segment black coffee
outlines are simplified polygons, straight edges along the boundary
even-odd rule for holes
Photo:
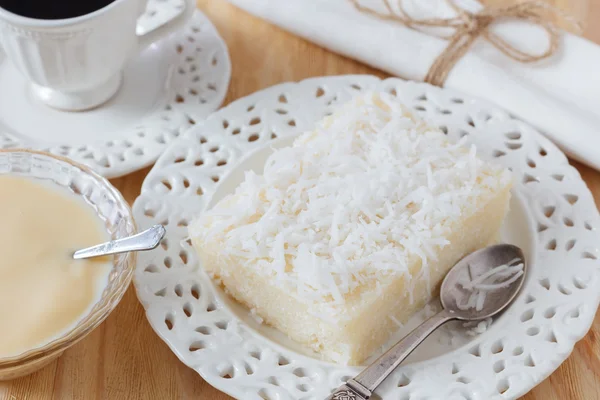
[[[25,17],[45,20],[64,19],[77,17],[91,13],[100,9],[116,0],[0,0],[0,7],[15,14]]]

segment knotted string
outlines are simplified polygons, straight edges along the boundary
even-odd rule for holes
[[[397,0],[397,13],[392,7],[390,0],[383,0],[388,13],[382,13],[362,5],[356,0],[350,0],[357,10],[384,20],[399,22],[408,27],[420,31],[424,28],[450,28],[454,30],[451,35],[433,34],[449,41],[448,45],[435,60],[426,75],[424,81],[437,86],[442,86],[451,70],[466,53],[477,38],[482,37],[507,56],[515,60],[525,63],[533,63],[550,57],[557,51],[560,34],[560,30],[552,21],[551,16],[558,17],[572,25],[580,32],[580,25],[570,16],[561,10],[541,1],[528,1],[505,7],[495,8],[485,8],[476,13],[471,12],[460,7],[452,0],[445,0],[457,14],[452,18],[435,18],[417,19],[410,16],[406,11],[401,0]],[[492,24],[509,19],[515,19],[529,22],[540,27],[548,34],[548,44],[545,50],[540,54],[534,54],[520,50],[493,32],[489,29]]]

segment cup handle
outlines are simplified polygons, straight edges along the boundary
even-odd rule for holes
[[[174,32],[182,29],[192,16],[196,8],[196,4],[195,0],[184,0],[184,9],[176,16],[162,25],[142,35],[138,35],[140,49],[144,49],[155,42]]]

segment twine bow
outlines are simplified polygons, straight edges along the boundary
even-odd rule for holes
[[[541,1],[528,1],[501,8],[485,8],[476,14],[460,7],[452,0],[445,0],[456,13],[456,16],[449,18],[437,18],[417,19],[410,16],[403,7],[403,0],[398,0],[397,6],[399,11],[394,11],[389,0],[383,0],[388,13],[382,13],[362,5],[356,0],[350,0],[356,9],[384,20],[399,22],[412,29],[420,31],[424,28],[453,28],[453,33],[449,35],[437,34],[434,35],[449,40],[448,45],[435,60],[426,75],[424,81],[437,86],[442,86],[451,70],[455,65],[465,54],[478,37],[482,37],[507,56],[515,60],[525,63],[530,63],[542,60],[549,57],[555,53],[558,47],[560,29],[552,22],[551,17],[558,17],[580,30],[579,24],[562,11]],[[488,29],[494,23],[507,19],[518,19],[532,23],[544,29],[548,37],[548,44],[545,50],[539,54],[533,54],[521,50]]]

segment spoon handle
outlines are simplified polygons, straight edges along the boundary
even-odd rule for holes
[[[441,325],[455,318],[450,312],[443,310],[425,321],[397,343],[369,366],[355,377],[349,380],[328,398],[328,400],[350,399],[363,400],[369,399],[374,391],[389,374],[393,372],[396,367],[409,356],[412,351],[426,338]]]
[[[161,225],[154,225],[154,226],[142,232],[132,236],[108,242],[98,245],[76,251],[73,255],[73,259],[82,259],[102,256],[116,254],[125,252],[149,250],[156,248],[166,232],[165,228]]]

